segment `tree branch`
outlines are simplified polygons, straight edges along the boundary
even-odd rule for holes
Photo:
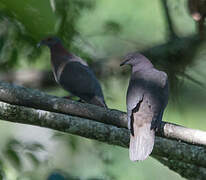
[[[178,173],[183,177],[188,178],[186,179],[197,180],[205,180],[206,174],[206,168],[200,167],[192,164],[181,162],[182,161],[172,160],[167,158],[163,158],[159,156],[154,156],[154,158],[158,160],[161,163],[167,166],[172,170],[177,172]]]
[[[129,131],[124,128],[119,128],[115,126],[102,123],[91,120],[73,116],[57,113],[16,105],[12,105],[4,102],[0,102],[0,118],[11,122],[20,123],[39,126],[48,128],[68,133],[73,134],[111,144],[116,145],[127,148],[129,143]],[[199,147],[194,145],[190,145],[185,143],[167,139],[159,137],[156,137],[155,144],[152,156],[156,155],[159,156],[174,160],[181,161],[184,163],[188,163],[193,164],[197,166],[206,167],[206,152],[204,147]]]
[[[0,119],[6,120],[12,122],[21,123],[31,125],[35,125],[43,127],[49,128],[63,132],[73,134],[92,139],[95,139],[99,141],[106,142],[110,144],[118,145],[123,147],[127,147],[129,141],[129,137],[128,130],[124,128],[118,128],[114,126],[108,125],[90,120],[68,115],[41,110],[22,106],[13,105],[7,104],[9,103],[0,102]]]
[[[92,139],[127,148],[129,143],[129,132],[126,128],[127,120],[125,113],[115,110],[110,110],[99,107],[93,105],[80,103],[53,96],[51,96],[39,91],[13,85],[6,83],[0,82],[0,119],[13,122],[44,127]],[[202,177],[205,175],[206,161],[206,151],[204,147],[184,143],[180,141],[172,140],[166,138],[174,138],[183,140],[190,143],[205,145],[205,141],[206,133],[202,131],[187,128],[163,122],[160,130],[158,133],[164,137],[156,137],[154,149],[152,153],[152,156],[161,162],[185,177],[192,179],[192,177]],[[198,176],[194,176],[190,175],[199,167]],[[183,172],[184,168],[188,170]]]
[[[32,89],[3,82],[0,82],[0,101],[9,102],[7,103],[25,106],[49,111],[56,112],[73,115],[74,116],[82,117],[95,120],[101,122],[109,124],[112,124],[121,127],[127,127],[127,119],[126,114],[117,110],[107,109],[102,108],[94,105],[83,103],[81,103],[63,98],[61,98],[54,96],[49,95],[37,90]]]
[[[54,96],[48,95],[40,91],[27,88],[19,86],[9,84],[9,83],[0,82],[0,101],[3,101],[12,104],[24,106],[54,112],[62,113],[94,120],[100,122],[117,126],[118,127],[127,128],[127,114],[117,110],[105,109],[100,107],[89,104],[68,100],[63,98],[59,98]],[[157,134],[162,137],[179,140],[184,142],[203,146],[202,145],[206,146],[206,132],[198,130],[187,128],[170,123],[162,122],[161,127]]]

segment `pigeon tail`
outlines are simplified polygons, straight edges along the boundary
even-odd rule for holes
[[[134,124],[134,137],[131,133],[130,138],[130,143],[129,152],[130,160],[133,161],[141,161],[146,159],[151,153],[153,149],[155,136],[155,131],[150,129],[151,127],[151,123],[145,123],[141,126],[139,126],[139,127]]]

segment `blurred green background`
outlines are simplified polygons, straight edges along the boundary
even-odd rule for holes
[[[170,31],[163,4],[164,0],[147,1],[143,0],[111,0],[42,0],[0,0],[0,80],[14,83],[41,90],[50,94],[61,96],[68,95],[54,81],[51,71],[49,49],[45,47],[39,49],[35,46],[40,40],[50,35],[58,35],[64,43],[65,47],[88,62],[100,80],[104,93],[109,108],[126,111],[125,97],[129,79],[129,68],[119,68],[121,56],[132,51],[146,52],[155,65],[169,74],[171,87],[170,101],[164,115],[163,120],[206,131],[206,105],[205,76],[206,62],[205,41],[197,39],[198,33],[196,25],[189,13],[186,0],[167,0],[170,16],[176,37],[170,38]],[[150,158],[142,162],[136,163],[129,161],[128,150],[79,137],[55,132],[47,129],[17,124],[8,123],[0,120],[0,179],[13,180],[26,180],[47,179],[52,172],[58,172],[66,176],[72,176],[84,179],[116,179],[120,180],[131,179],[152,180],[174,179],[181,180],[181,176],[161,164],[157,160]]]

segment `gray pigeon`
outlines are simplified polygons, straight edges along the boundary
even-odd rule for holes
[[[101,87],[99,83],[91,69],[89,69],[88,64],[79,57],[67,51],[63,46],[59,38],[54,37],[50,37],[41,41],[38,45],[38,46],[42,45],[46,45],[50,48],[51,56],[51,62],[55,79],[57,82],[59,84],[66,90],[88,103],[93,104],[104,107],[107,107],[105,103],[104,98]]]
[[[130,141],[129,154],[132,161],[144,160],[151,154],[154,144],[155,134],[155,130],[157,130],[161,122],[164,110],[168,102],[168,81],[167,74],[154,68],[152,64],[147,58],[142,55],[138,53],[130,53],[125,57],[124,61],[121,66],[126,64],[131,65],[132,69],[132,73],[127,92],[127,104],[128,124],[128,128],[131,132],[130,137]]]

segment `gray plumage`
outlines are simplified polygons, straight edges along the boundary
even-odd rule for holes
[[[161,122],[164,110],[168,102],[168,85],[167,74],[154,68],[152,64],[147,58],[142,55],[138,53],[130,53],[125,57],[125,61],[121,65],[127,64],[132,66],[132,72],[127,93],[127,105],[128,123],[128,127],[131,133],[130,138],[130,144],[129,151],[130,159],[133,161],[143,160],[147,158],[151,153],[154,145],[155,131],[159,126]]]
[[[104,107],[107,107],[105,103],[104,98],[101,87],[99,83],[91,69],[90,70],[86,62],[84,61],[79,57],[69,52],[62,46],[61,42],[58,38],[52,37],[45,39],[40,42],[40,46],[42,44],[46,45],[50,48],[51,56],[51,62],[55,79],[64,89],[68,91],[74,95],[79,97],[83,100],[91,104],[93,104]]]

